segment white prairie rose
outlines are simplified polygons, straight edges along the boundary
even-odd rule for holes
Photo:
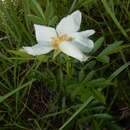
[[[83,53],[88,53],[93,49],[94,45],[93,41],[88,38],[90,36],[94,34],[96,32],[93,30],[88,30],[80,32],[78,32],[80,28],[81,20],[81,13],[80,11],[76,11],[69,15],[67,16],[62,19],[56,27],[56,29],[51,27],[49,27],[42,25],[34,25],[36,37],[38,44],[35,45],[31,47],[23,47],[24,51],[29,54],[34,56],[48,53],[53,50],[59,50],[64,53],[70,56],[79,60],[80,61],[85,61],[89,58]]]

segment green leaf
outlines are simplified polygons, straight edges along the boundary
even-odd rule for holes
[[[105,86],[111,85],[113,84],[109,81],[103,78],[97,78],[99,79],[94,79],[83,84],[86,86],[90,88],[91,89],[92,88],[93,90],[93,88],[102,90],[102,88],[103,90]]]
[[[48,60],[48,56],[46,55],[38,55],[40,56],[36,56],[36,59],[41,62],[46,62]]]
[[[90,71],[86,76],[83,81],[84,82],[86,82],[92,80],[93,76],[94,78],[95,71]]]
[[[26,53],[27,52],[16,50],[9,50],[7,51],[15,55],[15,57],[11,57],[11,59],[15,59],[24,60],[37,60],[41,62],[46,62],[48,60],[48,56],[46,55],[33,56]]]
[[[112,119],[112,116],[106,113],[103,113],[99,114],[95,114],[90,116],[91,118],[95,117],[101,119],[108,119],[106,120],[111,119]],[[89,116],[88,117],[89,119]]]
[[[109,63],[110,61],[110,57],[105,55],[101,56],[103,55],[96,57],[97,60],[103,63]]]
[[[79,81],[82,81],[84,79],[85,73],[83,69],[81,69],[80,73],[79,71],[79,76],[78,77]]]
[[[36,14],[36,15],[41,17],[43,21],[43,23],[46,23],[46,19],[42,9],[40,5],[38,4],[37,0],[31,0],[32,3],[30,4],[32,8],[32,9]]]
[[[89,98],[92,94],[89,88],[85,88],[85,85],[83,84],[71,84],[73,85],[69,85],[67,90],[68,92],[69,93],[70,93],[72,100],[76,98],[74,97],[78,97],[76,96],[80,97],[80,101],[84,102],[85,101]]]
[[[96,58],[97,60],[103,63],[109,63],[110,61],[109,55],[115,53],[119,52],[122,48],[121,49],[121,44],[124,42],[120,41],[115,41],[114,43],[107,46]]]
[[[34,23],[37,24],[43,24],[43,21],[41,17],[33,15],[28,15],[28,19]]]
[[[17,56],[23,57],[26,58],[32,58],[32,56],[28,54],[23,51],[17,50],[6,50],[9,52]]]
[[[127,63],[123,65],[115,71],[109,76],[108,80],[111,81],[115,78],[125,69],[130,65],[130,62],[127,62]]]
[[[109,128],[112,130],[122,130],[122,129],[119,125],[115,124],[111,124],[113,123],[109,124]]]
[[[97,99],[95,100],[97,100],[102,103],[105,104],[106,99],[104,95],[99,91],[95,89],[92,89],[93,96]]]
[[[104,41],[104,37],[101,37],[95,42],[94,46],[94,50],[93,48],[92,53],[96,52],[101,46],[102,45]]]
[[[115,41],[115,42],[107,46],[98,56],[109,55],[115,53],[115,48],[116,50],[119,46],[120,48],[120,45],[124,42],[120,41]]]
[[[58,17],[56,16],[55,16],[51,18],[52,19],[48,21],[48,25],[50,26],[54,26],[58,21]]]

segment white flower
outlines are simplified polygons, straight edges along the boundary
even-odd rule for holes
[[[56,27],[56,29],[51,27],[49,27],[42,25],[34,25],[36,36],[36,38],[38,42],[39,43],[31,47],[23,47],[24,51],[28,53],[29,54],[34,56],[48,53],[53,50],[57,49],[66,54],[81,61],[85,61],[89,58],[83,53],[88,53],[93,49],[94,45],[93,41],[88,38],[91,35],[95,33],[95,31],[93,30],[88,30],[80,32],[78,32],[80,28],[81,20],[81,13],[80,11],[76,11],[69,15],[67,16],[62,19]]]

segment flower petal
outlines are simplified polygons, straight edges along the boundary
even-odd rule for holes
[[[59,49],[64,53],[70,56],[79,60],[80,61],[85,61],[89,58],[83,54],[72,42],[68,42],[66,41],[64,42],[59,45]]]
[[[73,43],[80,49],[84,52],[89,53],[94,47],[94,42],[88,38],[86,36],[86,38],[81,35],[80,36],[80,31],[79,33],[75,33],[70,36],[75,40],[73,40],[74,42]]]
[[[38,42],[51,41],[53,37],[56,37],[57,35],[56,30],[54,28],[45,26],[43,25],[37,25],[35,24],[34,26],[35,30],[36,38]]]
[[[79,32],[80,35],[84,37],[88,37],[94,34],[95,32],[95,30],[92,29],[88,30]]]
[[[23,47],[24,51],[29,54],[34,56],[39,55],[45,54],[51,51],[52,50],[53,50],[52,46],[49,45],[37,44],[31,47]]]
[[[92,52],[90,51],[94,48],[94,44],[93,41],[89,39],[85,39],[84,41],[74,42],[74,46],[75,45],[82,51],[86,53]]]
[[[77,10],[78,11],[76,11],[69,15],[63,18],[59,23],[56,28],[56,30],[58,33],[59,34],[69,34],[75,32],[76,32],[80,29],[81,19],[82,15],[81,17],[81,12]]]

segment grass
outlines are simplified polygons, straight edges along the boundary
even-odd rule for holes
[[[130,64],[129,59],[130,51],[129,53],[130,43],[129,33],[130,29],[130,16],[129,12],[130,4],[129,0],[123,0],[123,2],[119,0],[69,0],[71,1],[63,0],[12,0],[5,0],[4,2],[0,1],[0,75],[0,130],[44,130],[83,130],[87,129],[98,130],[102,130],[106,128],[108,130],[120,130],[130,128],[129,124],[130,118],[129,106],[130,104],[130,90],[129,85],[130,77],[129,66]],[[35,57],[33,57],[17,51],[17,50],[23,46],[32,45],[36,43],[34,32],[33,24],[42,24],[51,26],[55,26],[60,20],[63,17],[77,9],[82,12],[83,18],[81,30],[90,29],[92,28],[96,30],[96,34],[91,37],[95,42],[95,47],[90,54],[92,56],[86,63],[81,63],[74,59],[61,54],[54,58],[52,58],[52,53]]]

